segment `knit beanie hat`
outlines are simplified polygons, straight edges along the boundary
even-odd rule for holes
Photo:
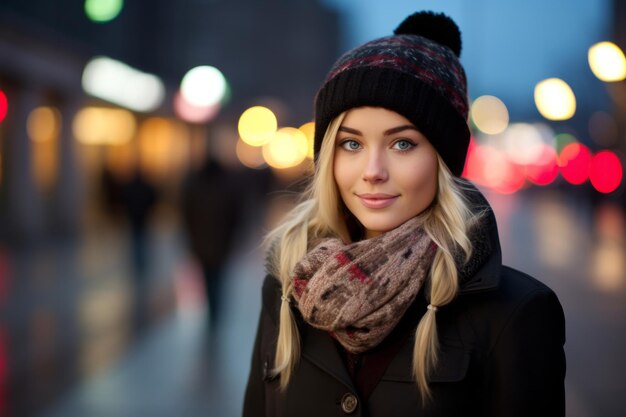
[[[347,52],[333,65],[315,99],[315,134],[314,151],[317,158],[327,127],[336,116],[352,108],[365,106],[380,107],[395,111],[408,119],[425,135],[454,175],[460,176],[463,170],[470,137],[467,121],[468,109],[466,75],[459,60],[461,49],[461,36],[457,25],[447,16],[430,12],[418,12],[406,18],[390,36],[370,41]]]

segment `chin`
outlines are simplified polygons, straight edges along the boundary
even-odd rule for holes
[[[361,223],[366,230],[371,233],[377,234],[381,234],[394,229],[402,224],[401,222],[388,220],[389,221],[380,221],[382,220],[374,221],[369,221],[361,221]]]

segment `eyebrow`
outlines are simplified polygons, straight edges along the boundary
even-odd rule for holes
[[[420,132],[415,126],[411,125],[402,125],[389,129],[384,132],[384,136],[395,134],[405,130],[414,130]],[[348,133],[363,136],[362,132],[356,129],[351,128],[346,126],[340,126],[338,130]]]

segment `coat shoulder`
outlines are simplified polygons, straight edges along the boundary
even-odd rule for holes
[[[523,305],[524,303],[531,302],[536,299],[549,298],[557,299],[555,292],[548,286],[536,278],[518,270],[504,265],[501,270],[501,275],[498,287],[493,295],[494,301],[499,300],[506,302],[505,304],[511,307]]]
[[[555,292],[548,286],[532,276],[510,267],[503,266],[498,286],[488,291],[464,296],[461,303],[465,322],[471,329],[476,339],[484,348],[491,349],[502,334],[512,327],[530,329],[536,328],[538,332],[548,323],[552,323],[553,330],[564,333],[564,316],[562,307]]]
[[[502,266],[498,284],[495,288],[475,294],[470,294],[464,297],[468,305],[476,304],[485,308],[501,310],[503,312],[507,310],[512,310],[520,306],[537,298],[556,298],[556,295],[551,288],[539,280],[525,273],[513,268],[506,266]]]

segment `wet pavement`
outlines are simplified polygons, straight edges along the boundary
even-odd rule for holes
[[[240,244],[227,269],[223,320],[217,328],[208,328],[197,267],[189,261],[182,238],[175,224],[153,231],[150,268],[143,280],[133,279],[128,267],[128,245],[121,230],[98,230],[79,244],[58,244],[28,252],[3,251],[0,256],[0,270],[6,278],[0,281],[0,297],[3,322],[0,332],[0,374],[4,382],[0,391],[0,415],[48,417],[239,416],[260,303],[260,288],[263,278],[263,255],[259,245],[261,233],[254,229],[240,238]],[[626,232],[623,208],[608,202],[591,205],[582,198],[554,191],[532,190],[510,196],[487,195],[497,215],[505,263],[533,275],[556,290],[566,313],[568,366],[566,382],[568,417],[616,417],[626,415]]]

